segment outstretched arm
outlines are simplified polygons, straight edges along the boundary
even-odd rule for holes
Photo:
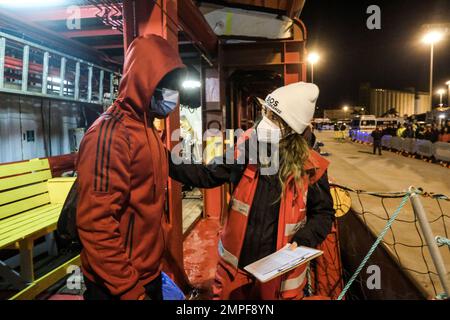
[[[221,158],[216,158],[212,163],[207,165],[199,164],[188,164],[182,163],[181,159],[180,159],[168,152],[169,166],[169,174],[172,179],[191,186],[202,188],[212,188],[217,187],[225,183],[238,183],[241,178],[246,166],[245,164],[239,164],[234,158],[234,154],[230,154]],[[229,152],[234,152],[234,150],[230,150]],[[229,160],[233,158],[233,162]]]

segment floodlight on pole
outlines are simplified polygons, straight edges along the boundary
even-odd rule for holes
[[[433,107],[433,93],[432,95],[433,89],[433,71],[434,49],[434,45],[443,39],[444,35],[442,32],[436,31],[431,31],[424,35],[423,40],[422,38],[423,43],[430,45],[430,71],[429,88],[430,104],[431,110]]]
[[[436,43],[442,40],[444,36],[445,35],[441,32],[437,31],[431,31],[424,35],[424,36],[422,40],[425,44],[429,44],[431,45]]]
[[[448,89],[447,92],[447,98],[448,102],[447,103],[447,107],[450,107],[450,80],[446,82],[447,88]]]
[[[314,52],[312,52],[308,55],[307,60],[311,66],[311,83],[314,83],[314,65],[320,60],[320,56],[316,53]]]
[[[347,119],[347,113],[349,109],[349,107],[347,106],[345,106],[342,108],[345,114],[345,119]]]
[[[443,105],[443,95],[445,94],[445,90],[441,88],[439,89],[438,89],[436,93],[440,96],[440,102],[439,106],[442,107]]]

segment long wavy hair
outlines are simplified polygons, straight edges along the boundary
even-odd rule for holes
[[[278,176],[281,184],[282,192],[282,197],[284,194],[287,180],[291,176],[293,177],[296,183],[300,184],[302,178],[309,173],[305,172],[304,166],[309,156],[309,145],[303,135],[297,133],[289,128],[290,133],[281,139],[279,148],[281,160],[279,174]]]
[[[280,181],[282,193],[280,197],[284,196],[287,181],[290,176],[292,176],[296,183],[300,184],[302,178],[309,173],[304,168],[305,163],[309,157],[310,149],[308,142],[308,134],[311,132],[307,129],[304,134],[299,134],[289,127],[287,123],[274,113],[272,113],[272,117],[281,129],[281,139],[279,144],[280,166],[278,177]]]

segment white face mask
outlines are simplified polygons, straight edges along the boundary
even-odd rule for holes
[[[257,132],[258,141],[260,142],[273,143],[278,143],[281,138],[281,130],[278,126],[265,116],[264,115],[261,121],[256,128]]]

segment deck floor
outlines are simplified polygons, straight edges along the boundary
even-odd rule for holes
[[[190,230],[192,226],[201,216],[203,211],[203,205],[202,194],[199,189],[194,189],[193,191],[187,192],[186,191],[185,196],[182,200],[182,205],[183,227],[183,234]]]

